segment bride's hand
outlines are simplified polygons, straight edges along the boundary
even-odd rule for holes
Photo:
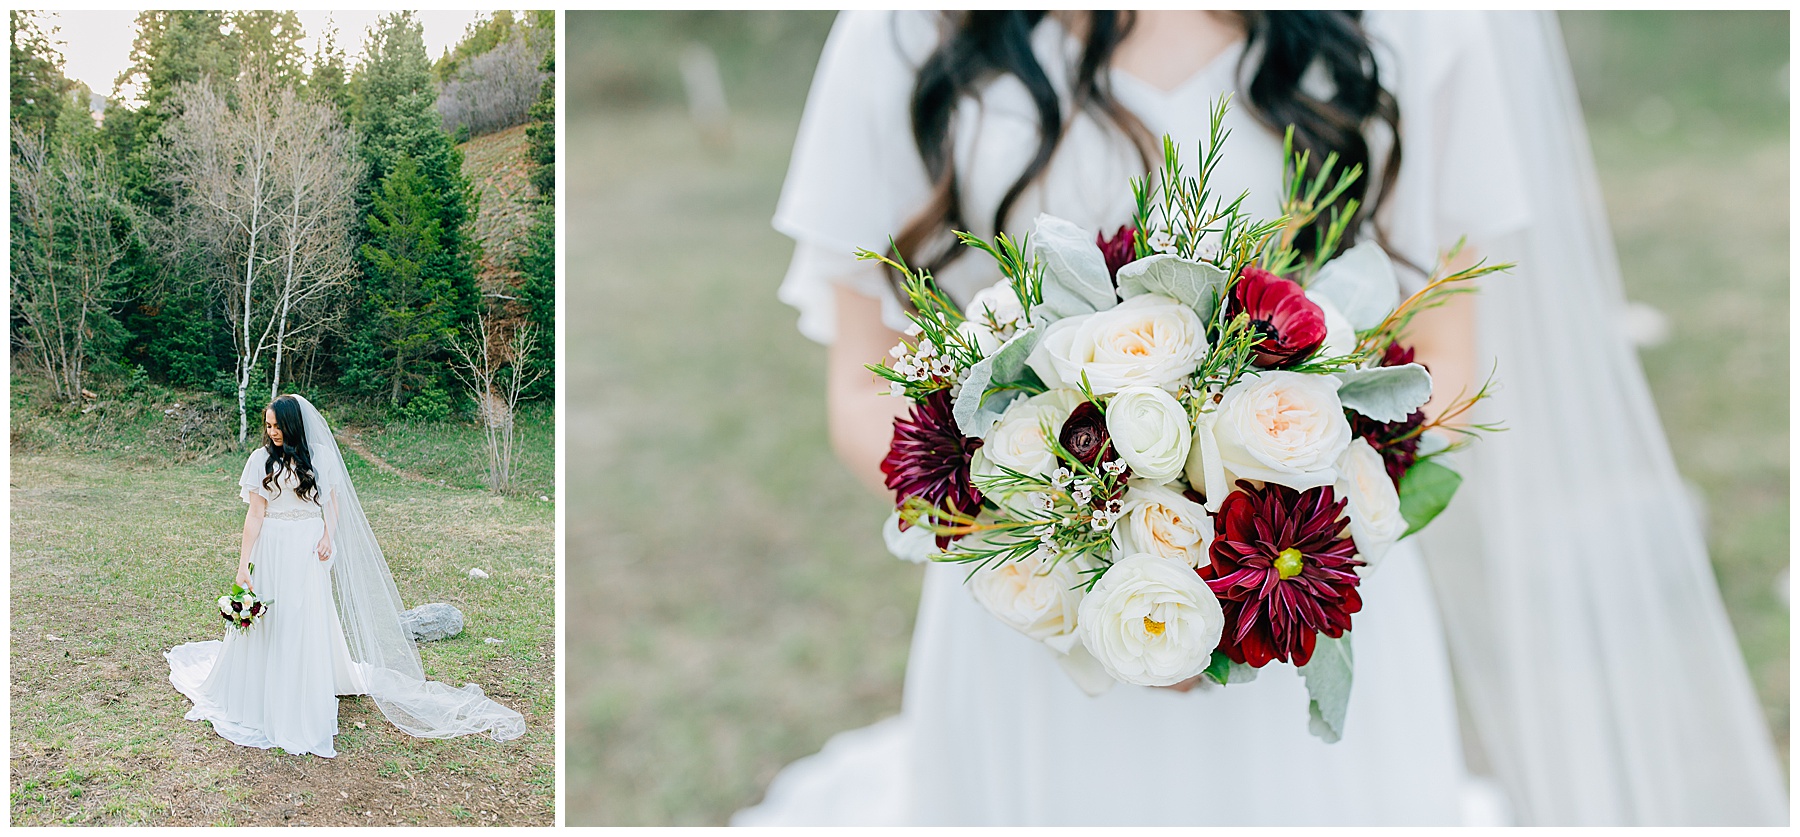
[[[322,537],[318,543],[316,549],[316,553],[320,561],[327,561],[331,559],[332,555],[332,545],[329,535]]]
[[[236,584],[246,590],[252,590],[251,575],[249,569],[241,564],[235,578]]]
[[[1200,684],[1201,677],[1205,675],[1197,675],[1193,677],[1171,685],[1166,686],[1156,687],[1175,691],[1185,693],[1190,691]]]

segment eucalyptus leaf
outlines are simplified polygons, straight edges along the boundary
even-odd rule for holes
[[[1309,697],[1309,731],[1328,743],[1336,743],[1342,737],[1353,680],[1353,657],[1350,639],[1350,633],[1346,631],[1341,637],[1335,639],[1323,634],[1318,634],[1314,652],[1307,665],[1299,667],[1298,671],[1304,679]]]
[[[1036,308],[1047,312],[1052,320],[1111,309],[1117,301],[1105,259],[1096,242],[1096,235],[1066,220],[1040,213],[1030,240],[1031,255],[1044,265],[1043,302]]]
[[[1026,371],[1026,361],[1042,334],[1042,328],[1030,327],[1016,334],[994,353],[972,366],[953,405],[953,416],[964,435],[984,438],[1013,399],[1009,397],[995,398],[989,396],[989,390],[994,387],[1017,383]]]
[[[1399,366],[1348,370],[1334,374],[1340,382],[1338,396],[1343,406],[1371,419],[1384,422],[1403,422],[1410,414],[1424,405],[1431,398],[1432,386],[1430,374],[1422,365],[1412,363]]]
[[[1157,294],[1173,298],[1194,309],[1203,322],[1210,322],[1216,311],[1228,277],[1225,271],[1212,264],[1184,259],[1168,254],[1156,254],[1129,263],[1120,268],[1117,277],[1120,297],[1126,299],[1145,294]]]
[[[1331,302],[1359,332],[1378,327],[1400,302],[1398,278],[1392,263],[1385,251],[1375,241],[1364,241],[1326,263],[1306,287],[1307,291],[1322,296]]]
[[[1449,505],[1462,481],[1461,475],[1432,459],[1415,462],[1402,477],[1399,488],[1400,510],[1409,527],[1402,537],[1410,536],[1427,525]]]

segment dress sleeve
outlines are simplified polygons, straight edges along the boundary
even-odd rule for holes
[[[1405,256],[1427,267],[1463,236],[1478,248],[1524,228],[1531,222],[1521,152],[1513,131],[1495,48],[1493,28],[1486,14],[1469,12],[1371,13],[1370,35],[1389,52],[1395,77],[1392,88],[1400,105],[1402,161],[1386,229]]]
[[[262,481],[265,475],[265,465],[268,455],[265,448],[257,447],[249,456],[240,477],[240,498],[247,503],[251,502],[252,492],[271,500],[269,491],[262,486]]]
[[[835,336],[834,283],[844,283],[878,299],[892,296],[878,267],[854,259],[856,249],[882,250],[929,195],[930,182],[912,140],[909,105],[918,67],[935,45],[939,34],[934,12],[849,11],[840,13],[825,44],[805,108],[773,224],[778,231],[797,241],[795,255],[780,289],[778,298],[800,310],[799,330],[808,338],[828,344]],[[884,305],[889,325],[905,323],[896,300]]]

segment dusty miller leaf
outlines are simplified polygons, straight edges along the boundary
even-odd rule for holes
[[[1030,241],[1031,254],[1044,265],[1043,300],[1034,310],[1048,312],[1050,321],[1112,308],[1117,301],[1104,257],[1097,244],[1095,235],[1062,218],[1040,214]]]
[[[1400,302],[1398,279],[1391,261],[1384,250],[1373,241],[1364,241],[1328,262],[1306,287],[1307,291],[1322,296],[1332,303],[1359,332],[1378,327]]]
[[[1025,370],[1026,361],[1042,334],[1042,328],[1033,327],[1017,333],[994,353],[972,366],[953,405],[953,416],[964,435],[983,438],[1014,398],[1008,397],[992,397],[987,394],[990,388],[1018,382]]]
[[[1422,365],[1412,363],[1399,366],[1356,369],[1335,373],[1341,384],[1337,394],[1343,406],[1374,420],[1385,422],[1403,422],[1410,414],[1424,405],[1431,398],[1432,386],[1430,374]]]
[[[1353,658],[1350,641],[1350,633],[1346,631],[1340,638],[1334,639],[1323,634],[1318,635],[1314,652],[1308,664],[1297,669],[1304,679],[1309,697],[1309,731],[1328,743],[1336,743],[1342,737],[1353,678]]]
[[[1203,322],[1210,322],[1217,309],[1228,277],[1224,270],[1208,263],[1187,260],[1168,254],[1156,254],[1127,264],[1120,269],[1117,277],[1120,297],[1127,299],[1144,294],[1157,294],[1173,298],[1194,309]]]

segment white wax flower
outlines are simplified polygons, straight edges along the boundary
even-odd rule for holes
[[[1009,280],[1002,280],[994,285],[977,292],[965,309],[967,319],[958,327],[960,331],[975,341],[984,357],[993,354],[1012,337],[1023,323],[1024,309]]]
[[[1350,520],[1350,531],[1360,557],[1367,565],[1358,571],[1362,576],[1372,573],[1389,550],[1406,532],[1408,524],[1402,515],[1398,493],[1386,470],[1380,454],[1362,438],[1358,437],[1351,442],[1338,463],[1339,476],[1334,489],[1341,499],[1348,499],[1346,510]]]
[[[1208,586],[1187,564],[1142,553],[1124,557],[1113,564],[1081,602],[1078,620],[1083,645],[1108,673],[1122,682],[1146,686],[1163,686],[1178,683],[1204,671],[1222,635],[1224,617],[1219,601]]]
[[[1131,468],[1136,477],[1155,484],[1166,483],[1182,473],[1193,438],[1186,409],[1165,389],[1147,386],[1130,386],[1119,390],[1106,405],[1105,414],[1107,429],[1116,452]]]
[[[1209,549],[1214,536],[1214,523],[1202,507],[1169,487],[1133,480],[1123,497],[1122,516],[1113,529],[1113,542],[1119,554],[1146,553],[1197,568],[1209,563]]]
[[[1084,376],[1095,395],[1108,395],[1130,386],[1152,386],[1173,390],[1197,369],[1208,348],[1203,324],[1193,309],[1169,297],[1148,293],[1125,301],[1106,311],[1069,317],[1049,325],[1027,362],[1049,386],[1077,388]]]
[[[1075,633],[1082,598],[1081,579],[1075,560],[1067,559],[1053,563],[1047,553],[1041,549],[1022,560],[1008,562],[979,570],[968,581],[968,588],[979,604],[1005,624],[1036,640],[1043,641]]]
[[[1218,455],[1218,463],[1201,462],[1198,469],[1208,487],[1207,507],[1214,510],[1224,497],[1213,498],[1208,468],[1221,468],[1227,486],[1242,478],[1277,483],[1300,491],[1334,483],[1337,478],[1336,464],[1351,440],[1349,424],[1336,391],[1341,384],[1334,376],[1273,371],[1247,375],[1225,391],[1213,417],[1200,423],[1202,429],[1210,429]],[[1193,474],[1197,463],[1190,460],[1188,473]]]

